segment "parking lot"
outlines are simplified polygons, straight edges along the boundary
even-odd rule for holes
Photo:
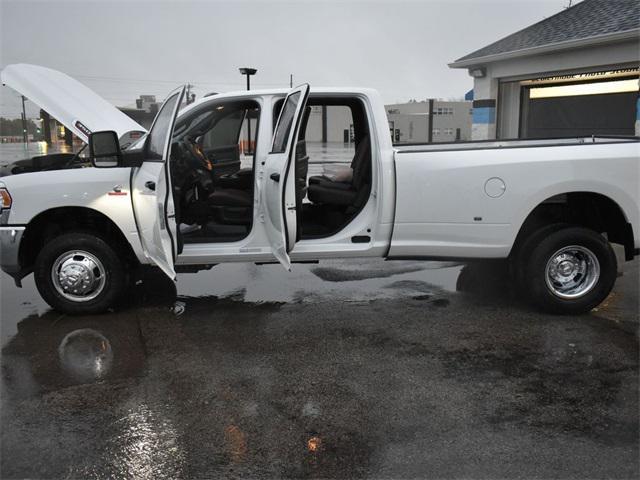
[[[130,294],[129,304],[114,313],[90,317],[68,317],[49,310],[38,297],[30,277],[22,290],[15,289],[7,275],[2,276],[2,407],[1,478],[183,478],[187,477],[318,478],[638,478],[638,260],[624,265],[624,272],[610,298],[589,316],[561,317],[537,313],[513,298],[502,266],[468,266],[432,262],[334,261],[313,265],[294,265],[292,274],[275,265],[228,264],[194,275],[181,275],[177,290],[159,275],[148,273]]]

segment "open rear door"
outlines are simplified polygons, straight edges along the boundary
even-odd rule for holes
[[[178,111],[184,95],[185,86],[171,92],[161,107],[147,136],[144,147],[144,162],[133,174],[132,185],[134,212],[145,253],[155,263],[174,281],[176,277],[174,265],[177,250],[177,229],[171,184],[170,167],[169,159],[170,155],[173,129]]]
[[[309,93],[309,85],[305,84],[291,90],[287,95],[283,104],[274,133],[271,150],[267,157],[264,171],[263,188],[261,200],[266,231],[274,255],[288,271],[291,267],[289,253],[295,244],[297,228],[295,182],[294,168],[295,142],[299,133],[302,115]]]

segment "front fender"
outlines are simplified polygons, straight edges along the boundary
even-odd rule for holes
[[[131,198],[130,183],[131,168],[87,168],[30,173],[3,178],[2,181],[12,196],[13,202],[7,221],[9,225],[27,225],[37,216],[48,210],[64,207],[79,207],[94,210],[106,216],[120,229],[140,261],[146,263],[146,257],[143,252],[133,213]]]

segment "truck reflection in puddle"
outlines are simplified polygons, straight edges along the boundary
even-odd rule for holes
[[[61,367],[69,376],[80,383],[95,381],[103,378],[110,372],[113,362],[113,352],[109,340],[99,332],[93,329],[83,328],[71,332],[64,337],[58,348],[58,354]]]

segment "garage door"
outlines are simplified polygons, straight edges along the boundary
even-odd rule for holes
[[[636,105],[638,98],[638,79],[636,78],[618,79],[610,81],[578,83],[537,87],[529,86],[523,88],[520,130],[520,138],[545,138],[602,135],[635,135]]]

